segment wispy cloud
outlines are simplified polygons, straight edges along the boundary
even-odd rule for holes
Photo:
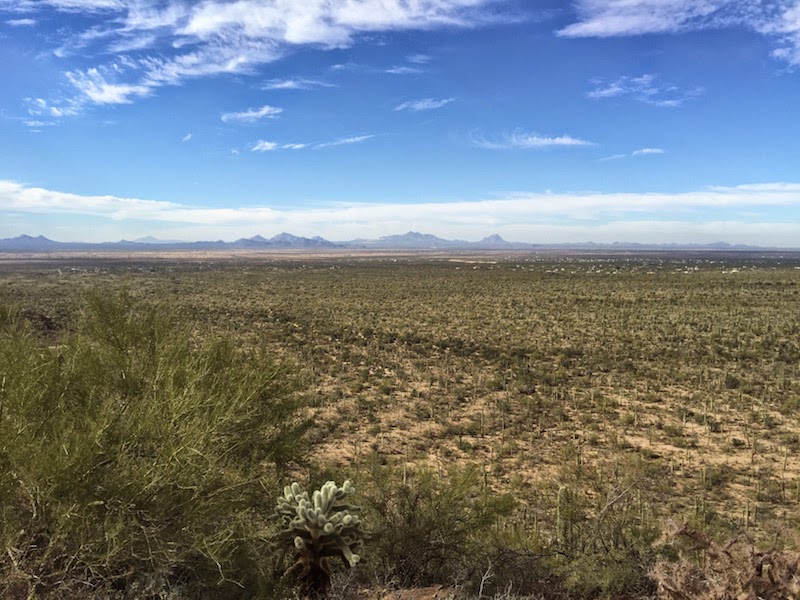
[[[543,149],[559,147],[578,147],[596,145],[592,142],[574,137],[570,135],[550,136],[518,130],[511,133],[505,134],[498,138],[490,139],[474,134],[470,137],[472,144],[477,147],[493,150],[526,149]]]
[[[288,143],[259,140],[250,150],[254,152],[262,152],[282,150],[320,149],[360,143],[376,137],[373,133],[367,135],[363,135],[340,138],[332,141],[312,143],[298,143],[296,142]]]
[[[430,55],[424,54],[414,54],[406,57],[407,61],[414,64],[427,64],[431,59]]]
[[[779,215],[770,220],[769,209],[800,209],[800,183],[775,183],[706,188],[680,193],[520,193],[501,198],[470,202],[376,203],[330,203],[322,206],[276,209],[268,207],[212,208],[159,201],[109,196],[86,196],[27,186],[16,182],[0,180],[0,211],[24,214],[59,214],[95,216],[119,223],[172,225],[185,232],[178,238],[186,237],[187,232],[205,232],[213,239],[223,236],[240,237],[244,231],[276,229],[343,239],[365,235],[384,235],[410,229],[419,229],[462,239],[481,239],[490,228],[510,239],[533,241],[719,241],[797,246],[800,238],[800,224],[782,222]],[[698,212],[721,209],[738,212],[755,211],[762,213],[762,221],[713,217],[705,222],[697,219]]]
[[[254,152],[261,152],[274,151],[279,147],[279,143],[264,140],[260,140],[250,149]]]
[[[598,159],[598,162],[612,161],[630,157],[634,157],[665,154],[666,150],[659,148],[652,148],[648,147],[646,148],[642,148],[629,153],[623,153],[615,154]]]
[[[45,121],[30,119],[24,119],[23,122],[26,126],[33,128],[38,128],[55,125],[53,122]]]
[[[402,111],[406,110],[413,111],[424,111],[437,109],[443,107],[452,102],[456,99],[451,97],[452,98],[438,99],[429,98],[404,102],[392,109],[395,111]]]
[[[226,123],[231,122],[235,122],[250,123],[258,121],[265,118],[274,118],[278,115],[283,112],[283,108],[265,105],[259,108],[249,109],[245,111],[224,113],[221,116],[221,120]]]
[[[325,142],[314,145],[314,148],[321,149],[319,148],[333,147],[361,143],[376,137],[374,134],[368,134],[343,138],[328,142]]]
[[[779,46],[772,53],[775,57],[800,66],[800,7],[796,0],[733,1],[729,0],[579,0],[574,4],[578,20],[558,31],[558,35],[568,37],[607,37],[673,33],[696,30],[742,27],[772,38]]]
[[[4,21],[6,24],[15,27],[21,27],[34,26],[38,23],[35,19],[29,18],[22,18],[18,19],[12,19]]]
[[[0,0],[0,8],[7,8],[23,12],[27,12],[39,9],[43,7],[50,7],[63,12],[94,12],[110,10],[121,10],[131,3],[129,0]]]
[[[73,102],[58,106],[54,106],[48,103],[45,99],[39,98],[24,98],[23,102],[26,107],[27,114],[33,118],[22,121],[30,127],[39,127],[45,124],[50,125],[56,124],[61,117],[76,115],[80,107]]]
[[[264,90],[307,90],[322,87],[335,87],[335,84],[315,79],[301,78],[289,78],[287,79],[272,79],[264,83],[260,88]]]
[[[85,100],[97,104],[127,104],[132,102],[135,97],[148,96],[153,89],[150,85],[118,83],[109,82],[103,74],[96,68],[91,68],[85,71],[76,70],[66,74],[67,78],[81,92],[81,101]]]
[[[655,148],[647,147],[645,148],[639,149],[632,152],[632,156],[654,155],[658,155],[663,154],[667,151],[661,148]]]
[[[606,37],[655,33],[672,33],[692,28],[698,28],[710,23],[710,19],[726,4],[731,4],[726,0],[578,0],[576,7],[579,19],[576,23],[571,24],[559,31],[560,35],[570,37]]]
[[[322,0],[266,2],[254,0],[187,2],[175,0],[0,0],[0,9],[26,13],[25,19],[55,11],[103,16],[102,23],[77,32],[66,28],[56,33],[63,36],[53,50],[63,56],[79,51],[85,57],[115,55],[111,61],[84,68],[70,77],[85,105],[123,103],[145,96],[164,85],[179,85],[188,79],[226,74],[254,74],[257,68],[274,61],[299,48],[340,49],[368,39],[364,34],[460,27],[464,28],[513,19],[503,15],[502,3],[492,0],[426,0],[420,3],[401,0]],[[399,65],[385,70],[395,75],[419,72],[419,66]],[[126,68],[110,80],[109,73],[120,58],[127,58]],[[414,55],[412,64],[421,65],[427,60],[422,54]],[[312,84],[295,81],[280,89],[298,89],[290,86]]]
[[[182,137],[181,140],[184,143],[188,142],[193,138],[193,134],[192,133],[188,133]]]
[[[384,69],[384,73],[399,75],[407,75],[420,74],[425,72],[424,69],[417,67],[405,65],[397,65]]]
[[[411,62],[409,59],[410,64],[398,64],[390,66],[378,66],[350,61],[343,63],[338,63],[330,66],[329,69],[336,72],[356,72],[397,75],[416,75],[426,73],[427,69],[423,68],[424,62]]]
[[[657,107],[675,108],[680,106],[687,100],[695,98],[703,93],[703,89],[699,87],[686,90],[672,84],[661,83],[658,76],[654,74],[646,74],[639,76],[624,76],[612,81],[605,81],[601,79],[593,79],[590,83],[595,87],[586,94],[589,99],[628,98]]]

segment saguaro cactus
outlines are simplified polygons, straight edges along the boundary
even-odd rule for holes
[[[568,487],[563,485],[559,487],[557,496],[556,513],[556,542],[563,548],[569,547],[572,543],[572,533],[574,517],[574,495]]]
[[[323,598],[331,582],[330,557],[339,557],[347,567],[354,567],[361,558],[356,552],[361,546],[366,534],[361,521],[356,514],[360,509],[347,503],[346,499],[356,491],[348,479],[340,488],[332,480],[326,483],[309,498],[308,492],[303,491],[299,484],[293,483],[285,488],[283,496],[278,499],[273,519],[279,522],[283,529],[277,534],[277,539],[294,558],[294,562],[287,572],[299,579],[304,595],[313,598]]]

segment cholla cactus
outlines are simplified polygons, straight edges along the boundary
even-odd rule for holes
[[[278,499],[273,519],[279,522],[283,528],[277,535],[277,539],[295,558],[294,563],[287,572],[296,576],[301,582],[304,594],[313,598],[323,597],[329,587],[331,574],[329,561],[330,557],[340,557],[349,568],[355,566],[361,558],[356,552],[361,546],[366,533],[358,516],[350,513],[358,513],[360,509],[346,503],[345,499],[356,491],[349,479],[340,488],[332,480],[326,483],[309,498],[308,492],[303,491],[298,483],[294,483],[284,488],[284,495]]]

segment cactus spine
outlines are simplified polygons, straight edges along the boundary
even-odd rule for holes
[[[276,538],[295,560],[286,573],[293,575],[300,581],[303,594],[312,598],[321,598],[325,596],[330,585],[330,557],[338,557],[349,567],[355,566],[361,558],[356,552],[361,546],[366,533],[359,518],[356,514],[360,509],[347,503],[345,499],[355,492],[352,483],[348,480],[340,487],[330,480],[310,496],[296,482],[285,488],[283,496],[279,497],[273,517],[282,527]]]

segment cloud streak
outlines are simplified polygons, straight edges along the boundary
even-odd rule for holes
[[[328,142],[325,142],[314,145],[314,148],[319,149],[338,146],[356,144],[368,141],[376,136],[373,134],[362,135],[343,138]]]
[[[135,97],[147,96],[151,93],[152,87],[148,85],[134,84],[123,84],[109,82],[95,67],[84,71],[73,71],[66,74],[69,81],[81,92],[82,98],[96,104],[130,104]]]
[[[574,137],[570,135],[550,136],[518,130],[494,139],[488,139],[474,134],[471,139],[472,145],[477,147],[491,150],[538,149],[548,149],[562,147],[583,147],[596,145],[592,142]]]
[[[645,148],[639,149],[632,152],[632,156],[636,156],[655,155],[665,154],[666,150],[659,148],[652,148],[649,147]]]
[[[272,79],[264,83],[260,88],[268,91],[281,90],[308,90],[323,87],[335,87],[335,84],[315,79],[301,78],[291,78],[287,79]]]
[[[795,66],[800,66],[800,3],[796,0],[761,0],[752,2],[724,0],[578,0],[575,5],[577,21],[559,30],[557,34],[563,37],[614,37],[669,33],[738,27],[748,29],[771,38],[778,46],[771,54]]]
[[[456,100],[452,98],[439,99],[429,98],[411,101],[407,101],[400,104],[393,109],[395,111],[413,111],[415,112],[433,110],[441,108]]]
[[[362,135],[340,138],[332,141],[313,143],[282,143],[263,140],[258,141],[249,149],[254,152],[264,152],[282,150],[320,149],[347,145],[358,144],[370,140],[376,136],[373,134]]]
[[[263,152],[272,151],[276,150],[279,146],[277,143],[264,140],[260,140],[250,149],[254,152]]]
[[[38,23],[35,19],[27,18],[23,18],[19,19],[14,19],[6,20],[5,23],[13,27],[23,27],[34,26]]]
[[[598,159],[598,162],[604,162],[617,160],[630,157],[634,157],[658,155],[665,154],[666,150],[659,148],[652,148],[648,147],[635,150],[630,153],[621,153],[608,156]]]
[[[284,111],[282,108],[266,105],[264,106],[239,112],[222,113],[221,120],[227,123],[231,122],[252,123],[259,121],[266,118],[274,118]]]

